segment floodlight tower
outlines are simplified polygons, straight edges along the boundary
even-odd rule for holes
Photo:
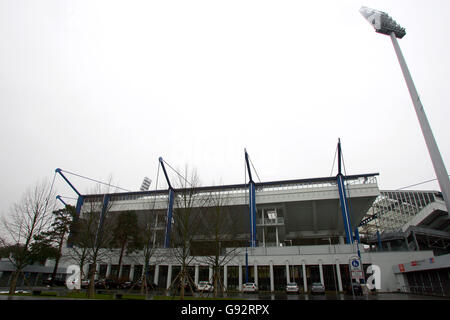
[[[405,29],[395,22],[387,13],[369,8],[365,7],[361,7],[360,12],[369,23],[374,27],[376,32],[390,36],[406,82],[419,122],[428,150],[447,209],[450,216],[450,182],[448,174],[424,110],[410,73],[398,43],[397,38],[403,38],[406,33]]]

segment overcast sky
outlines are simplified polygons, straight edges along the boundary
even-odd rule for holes
[[[203,185],[244,183],[244,148],[246,148],[262,181],[330,176],[338,138],[341,138],[347,174],[379,172],[379,189],[394,189],[436,178],[426,147],[390,38],[376,33],[357,10],[363,5],[387,12],[406,29],[407,35],[399,41],[429,120],[446,166],[450,168],[449,83],[450,66],[449,23],[450,2],[446,0],[336,1],[215,1],[211,0],[155,1],[36,1],[0,0],[0,213],[6,213],[27,188],[43,178],[52,179],[56,167],[102,181],[111,177],[114,184],[130,190],[138,190],[145,175],[154,180],[150,188],[154,190],[159,156],[163,157],[173,168],[196,167]],[[93,183],[67,175],[82,194],[93,190]],[[54,186],[60,195],[74,197],[74,193],[58,176]],[[415,188],[440,190],[434,181]],[[159,189],[165,187],[161,175]]]

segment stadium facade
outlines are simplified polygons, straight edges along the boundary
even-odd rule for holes
[[[255,282],[261,291],[283,291],[287,283],[296,281],[306,293],[313,282],[321,282],[328,291],[345,291],[352,278],[363,283],[369,279],[368,267],[375,264],[379,269],[378,292],[417,292],[450,295],[449,215],[440,193],[433,191],[379,191],[376,173],[354,175],[265,182],[245,184],[175,189],[169,184],[169,190],[146,191],[80,195],[76,206],[80,219],[92,213],[94,206],[100,215],[115,215],[130,210],[136,213],[141,223],[151,223],[153,252],[147,269],[147,276],[156,287],[169,289],[181,268],[176,251],[183,239],[176,230],[180,220],[176,212],[186,207],[187,202],[196,226],[190,234],[188,271],[195,283],[211,280],[213,269],[214,241],[219,242],[221,262],[220,267],[220,280],[227,291],[240,291],[244,282]],[[106,278],[116,275],[137,282],[145,271],[142,252],[136,252],[125,256],[122,265],[118,265],[118,250],[108,251],[96,266],[96,278]],[[28,283],[38,284],[51,273],[53,261],[49,260],[45,266],[30,266],[25,270],[28,274]],[[7,285],[13,271],[6,261],[1,261],[0,287]],[[66,267],[77,262],[70,260],[70,245],[65,248],[59,274],[65,274]],[[218,237],[210,231],[216,225],[214,214],[218,210],[224,219]],[[361,272],[351,267],[355,258],[362,265]],[[89,266],[83,271],[87,274]]]

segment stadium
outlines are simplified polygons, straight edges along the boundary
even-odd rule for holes
[[[145,261],[143,251],[136,251],[124,256],[120,264],[118,249],[100,248],[104,253],[91,268],[96,270],[95,279],[119,278],[137,284],[144,274],[152,287],[167,290],[173,287],[183,265],[195,285],[202,281],[212,282],[215,273],[222,289],[228,292],[241,291],[246,282],[255,283],[260,291],[273,292],[285,290],[287,283],[296,282],[304,293],[310,292],[312,283],[321,283],[327,291],[344,292],[351,282],[365,284],[371,275],[368,267],[374,265],[380,268],[375,290],[382,292],[415,292],[449,295],[449,216],[440,192],[402,190],[380,191],[377,182],[378,173],[343,175],[341,167],[341,146],[338,142],[338,172],[336,176],[254,183],[247,151],[245,155],[249,181],[245,184],[213,186],[194,186],[185,179],[184,187],[174,188],[168,177],[164,160],[160,157],[160,163],[169,186],[167,190],[147,190],[80,195],[60,168],[55,171],[79,194],[76,206],[78,218],[82,220],[97,214],[98,234],[107,232],[106,219],[132,210],[138,218],[139,224],[148,226],[148,247],[152,250]],[[48,260],[44,266],[29,266],[27,283],[38,285],[51,274],[53,260]],[[74,246],[69,240],[64,250],[64,258],[58,270],[60,276],[65,277],[67,266],[78,263],[72,259]],[[13,271],[4,260],[2,264],[1,286],[7,286]],[[87,262],[83,267],[83,274],[87,276],[90,266]],[[180,260],[180,248],[186,248],[187,254]]]

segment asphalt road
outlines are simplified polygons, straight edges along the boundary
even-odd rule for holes
[[[450,297],[445,297],[421,295],[400,293],[380,293],[372,295],[355,296],[341,293],[329,293],[321,295],[301,294],[287,294],[283,292],[277,293],[260,293],[256,294],[244,293],[225,294],[224,298],[252,300],[443,300],[450,300]],[[211,294],[205,294],[201,295],[197,293],[194,293],[194,297],[196,296],[211,297]]]
[[[227,293],[222,297],[240,300],[444,300],[450,300],[450,297],[444,297],[412,294],[398,293],[382,293],[360,296],[356,296],[340,293],[328,293],[323,295],[299,294],[287,294],[283,292],[270,293],[261,292],[256,294],[248,293]],[[55,297],[23,296],[16,296],[0,295],[0,300],[32,300],[67,299],[69,298]],[[147,299],[152,299],[154,295],[161,296],[170,295],[162,291],[160,292],[150,293],[147,297]],[[193,296],[198,298],[205,297],[212,297],[212,293],[199,293],[195,292]],[[8,288],[0,288],[1,291]],[[192,296],[189,292],[186,296]],[[123,293],[127,293],[126,291],[122,291]]]

